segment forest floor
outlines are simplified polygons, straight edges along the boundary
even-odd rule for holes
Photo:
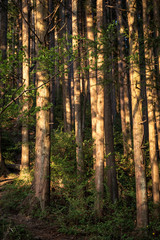
[[[62,233],[58,233],[58,227],[54,223],[54,219],[45,219],[33,218],[30,216],[26,216],[25,214],[12,212],[14,211],[5,213],[1,210],[1,206],[0,209],[0,218],[2,219],[3,217],[7,218],[7,221],[10,222],[14,223],[15,226],[24,226],[26,231],[33,237],[28,239],[39,240],[73,240],[80,239],[87,240],[87,238],[74,236],[67,236]],[[14,176],[10,175],[6,178],[2,177],[0,179],[0,200],[5,194],[5,187],[7,184],[11,184],[17,177],[18,179],[18,174],[13,177]],[[7,240],[11,238],[9,237],[8,236],[10,231],[13,231],[11,226],[9,225],[5,232],[2,240]],[[24,239],[20,237],[16,239]]]

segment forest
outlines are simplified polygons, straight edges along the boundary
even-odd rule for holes
[[[89,240],[137,240],[160,239],[160,179],[159,175],[160,161],[160,0],[29,0],[0,0],[0,180],[0,240],[64,240],[68,239]]]

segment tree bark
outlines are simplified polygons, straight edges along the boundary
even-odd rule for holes
[[[160,60],[160,45],[158,42],[158,47],[157,45],[155,52],[156,52],[156,56],[157,74],[157,88],[156,93],[157,97],[155,99],[155,117],[156,121],[157,135],[158,142],[159,158],[160,156],[160,109],[159,105],[160,93]],[[159,7],[159,2],[158,0],[154,0],[153,3],[153,8],[154,16],[153,14],[154,19],[155,29],[155,38],[158,39],[160,35],[160,24]]]
[[[35,157],[35,196],[39,199],[41,208],[43,211],[49,203],[50,183],[50,139],[49,116],[50,116],[48,107],[49,101],[49,84],[47,84],[37,89],[36,103],[36,107],[41,109],[36,113],[36,134]],[[42,43],[45,43],[45,36],[47,27],[47,23],[45,18],[48,14],[47,9],[47,1],[36,0],[36,32],[38,36]],[[38,87],[46,81],[46,72],[40,69],[39,63],[37,61],[37,70],[36,74],[37,86]],[[37,45],[37,52],[39,49]]]
[[[92,12],[92,1],[90,0],[86,0],[86,18],[87,36],[87,40],[89,40],[88,46],[89,50],[89,60],[88,58],[90,68],[89,69],[89,75],[90,93],[91,111],[91,118],[92,130],[93,148],[93,158],[95,161],[96,157],[96,144],[95,146],[96,140],[96,122],[97,104],[97,92],[96,73],[96,64],[94,43],[95,41],[94,32],[94,28]]]
[[[156,140],[155,118],[154,109],[154,102],[153,97],[155,92],[154,90],[155,86],[155,82],[153,78],[153,65],[152,61],[153,57],[153,51],[149,45],[148,44],[149,39],[150,37],[149,30],[149,26],[147,10],[148,10],[147,5],[147,1],[143,0],[142,4],[143,8],[143,21],[144,41],[145,62],[146,78],[146,90],[147,98],[148,116],[148,120],[149,140],[149,150],[151,166],[152,179],[152,183],[153,203],[158,204],[160,200],[159,191],[159,169],[157,156],[157,152],[156,145],[157,145]]]
[[[65,4],[63,0],[63,6],[61,6],[61,16],[62,22],[61,27],[63,28],[62,32],[62,36],[63,40],[62,39],[63,49],[63,54],[65,51],[65,55],[63,56],[63,60],[62,60],[64,65],[63,82],[62,86],[63,92],[63,104],[64,122],[64,128],[65,132],[70,132],[72,128],[71,119],[71,103],[69,91],[69,68],[68,70],[69,57],[67,51],[67,46],[68,38],[67,27],[66,10],[64,6]]]
[[[6,59],[7,55],[7,26],[8,20],[7,16],[8,8],[8,0],[3,0],[1,1],[0,10],[0,54],[2,54],[2,62]],[[2,140],[2,130],[1,121],[0,123],[0,170],[1,174],[6,174],[7,170],[5,166],[5,164],[4,160],[2,156],[2,146],[1,148]],[[0,90],[1,102],[1,106],[2,108],[4,104],[4,100],[3,91]],[[1,88],[5,87],[2,82],[1,84],[0,82],[0,86]]]
[[[110,195],[111,201],[114,203],[118,198],[118,188],[116,174],[115,158],[114,147],[113,125],[112,118],[112,112],[110,94],[111,84],[106,84],[104,88],[105,94],[104,99],[104,103],[105,109],[104,113],[105,119],[104,117],[105,129],[105,141],[106,159],[107,183]]]
[[[28,23],[29,17],[28,8],[29,8],[27,0],[23,0],[25,1],[22,1],[22,10],[23,14],[22,23],[22,46],[24,47],[24,51],[25,55],[23,60],[22,71],[22,80],[24,88],[24,90],[28,89],[29,87],[29,30]],[[27,93],[26,92],[23,96],[22,100],[23,102],[22,112],[25,116],[26,113],[26,116],[22,122],[22,141],[21,160],[21,176],[22,176],[29,173],[29,138],[28,121],[28,117],[27,113],[29,110],[29,99],[27,95]]]
[[[78,177],[82,178],[83,168],[83,152],[82,137],[82,133],[81,114],[80,95],[80,79],[78,67],[79,67],[79,62],[77,50],[78,48],[78,40],[75,38],[78,37],[78,32],[77,17],[77,13],[78,1],[76,0],[72,0],[72,32],[73,40],[72,38],[73,54],[75,55],[76,59],[74,60],[73,67],[74,87],[74,97],[75,117],[75,133],[77,148],[76,146],[76,151],[77,169],[77,173]]]
[[[130,61],[130,70],[131,92],[132,107],[133,129],[133,136],[134,156],[135,170],[136,192],[136,196],[137,218],[137,228],[147,227],[148,223],[148,216],[147,199],[146,184],[145,167],[143,149],[144,132],[144,128],[142,120],[142,106],[141,91],[140,74],[140,70],[138,62],[139,62],[138,29],[136,21],[136,0],[127,0],[128,12],[129,39]]]
[[[96,194],[95,209],[97,217],[101,218],[102,216],[103,204],[103,196],[104,188],[103,184],[104,176],[104,89],[103,85],[104,77],[104,73],[102,69],[102,66],[104,58],[103,53],[102,54],[103,47],[101,43],[100,42],[98,48],[101,50],[98,52],[97,61],[97,77],[98,75],[97,82],[97,106],[96,127],[96,153],[95,174],[95,178]],[[97,38],[99,41],[102,37],[101,28],[103,25],[103,0],[97,0]]]
[[[51,77],[50,84],[50,101],[52,104],[50,111],[50,127],[51,133],[54,127],[54,114],[55,98],[55,77]],[[54,31],[51,31],[49,34],[49,49],[54,48],[52,47],[56,47],[55,46]],[[49,0],[49,14],[51,14],[54,10],[54,2],[53,0]],[[52,19],[52,14],[49,19],[50,25],[49,31],[53,29],[54,25],[54,19]],[[55,69],[53,66],[53,70],[52,70],[54,74],[53,75],[55,74]]]
[[[131,157],[132,149],[132,145],[131,126],[130,112],[129,99],[129,93],[127,67],[125,60],[126,55],[125,52],[125,40],[124,36],[125,32],[125,27],[123,21],[122,11],[121,10],[117,10],[118,30],[118,48],[119,52],[118,69],[118,74],[120,90],[120,97],[121,117],[121,122],[123,138],[123,143],[124,155],[129,158],[132,163],[132,155]],[[122,0],[118,0],[117,3],[117,9],[122,9]]]

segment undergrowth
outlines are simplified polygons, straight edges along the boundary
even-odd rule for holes
[[[31,182],[24,181],[19,179],[14,180],[12,184],[8,184],[3,189],[2,197],[0,200],[1,211],[0,228],[1,239],[3,239],[6,233],[9,234],[7,240],[28,240],[32,239],[23,225],[17,225],[7,220],[7,214],[16,214],[21,213],[29,215],[34,218],[45,220],[45,224],[53,223],[59,230],[59,232],[70,235],[74,235],[77,239],[98,240],[144,240],[159,239],[160,233],[160,221],[159,216],[155,218],[153,214],[154,208],[151,197],[148,200],[150,223],[146,229],[141,229],[141,235],[136,229],[136,199],[135,190],[134,173],[131,169],[127,161],[122,154],[116,154],[117,168],[117,176],[119,187],[119,199],[116,203],[112,204],[109,196],[106,181],[105,186],[103,208],[103,216],[101,220],[95,217],[94,206],[95,199],[94,172],[92,169],[93,162],[92,155],[92,141],[85,139],[83,146],[84,150],[85,170],[84,177],[80,182],[76,175],[76,160],[75,151],[76,147],[74,133],[65,133],[59,129],[54,132],[52,139],[51,160],[51,197],[50,206],[46,210],[42,212],[38,203],[29,199],[33,196]]]
[[[12,221],[9,221],[5,218],[1,218],[0,221],[0,239],[5,240],[34,240],[34,239],[30,233],[27,230],[25,226],[21,224],[17,225]]]

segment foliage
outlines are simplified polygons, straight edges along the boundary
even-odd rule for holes
[[[33,238],[29,232],[27,231],[25,226],[21,224],[19,225],[14,225],[16,224],[11,221],[6,220],[8,219],[2,218],[0,220],[0,237],[1,239],[12,240],[33,240]]]
[[[73,133],[65,133],[60,129],[54,131],[54,134],[52,139],[51,164],[51,177],[52,183],[51,206],[51,212],[56,220],[61,232],[68,234],[73,234],[83,236],[87,236],[87,239],[134,239],[133,236],[129,237],[134,228],[135,210],[135,204],[134,183],[131,188],[131,179],[135,179],[129,176],[129,172],[125,177],[126,172],[124,171],[126,166],[126,162],[123,158],[122,163],[123,168],[120,170],[119,166],[119,182],[123,185],[122,194],[119,201],[115,204],[111,204],[106,187],[105,193],[103,219],[100,221],[94,217],[94,208],[95,190],[92,166],[93,162],[92,157],[92,142],[89,140],[85,140],[83,144],[84,150],[84,158],[87,165],[84,180],[77,184],[76,173],[75,147],[76,147]],[[82,192],[83,198],[81,195]]]
[[[75,151],[76,147],[75,142],[75,138],[73,133],[66,133],[58,129],[54,131],[52,139],[51,154],[51,179],[55,185],[56,186],[62,185],[69,186],[73,185],[74,187],[76,180],[76,158]]]
[[[12,182],[14,183],[8,184],[3,188],[3,191],[5,191],[5,193],[0,200],[1,210],[6,213],[9,213],[14,212],[12,213],[18,212],[22,210],[23,211],[28,208],[27,203],[26,201],[25,208],[22,203],[31,192],[31,184],[29,181],[25,181],[17,179]]]

